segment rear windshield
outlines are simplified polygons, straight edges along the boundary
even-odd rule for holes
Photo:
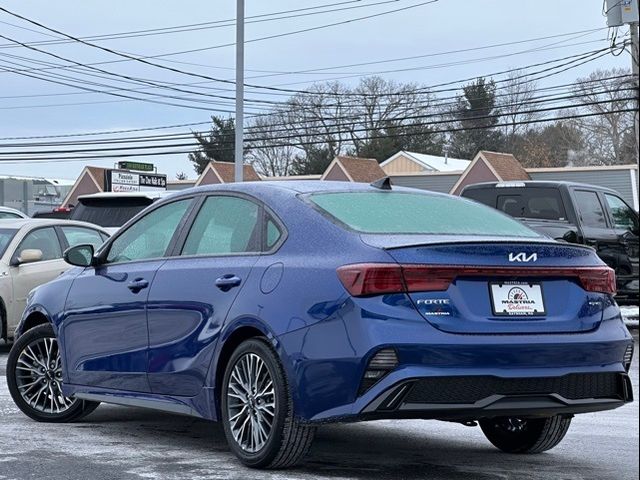
[[[537,188],[527,187],[528,188],[512,189],[506,190],[499,188],[488,190],[478,189],[466,191],[464,196],[481,202],[498,209],[513,217],[544,220],[567,221],[565,210],[559,190],[553,188],[535,187]]]
[[[87,222],[107,228],[119,228],[154,201],[151,199],[140,197],[132,198],[103,198],[81,199],[70,215],[70,219]]]
[[[397,192],[345,192],[343,193],[330,193],[314,194],[309,197],[312,202],[338,222],[348,228],[362,233],[381,234],[429,234],[507,236],[539,238],[538,234],[519,222],[510,218],[495,210],[479,204],[453,197]]]

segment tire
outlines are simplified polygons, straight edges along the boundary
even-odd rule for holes
[[[50,323],[34,327],[22,335],[13,345],[9,353],[7,364],[6,375],[9,391],[15,403],[22,412],[36,421],[54,423],[70,422],[81,418],[92,412],[98,407],[99,403],[64,397],[61,392],[60,388],[62,377],[60,357],[56,338]]]
[[[571,417],[553,416],[553,417],[533,419],[521,419],[513,417],[503,417],[491,419],[484,419],[480,421],[480,426],[487,439],[500,450],[509,453],[523,453],[532,454],[541,453],[557,446],[564,438],[571,423]]]
[[[308,452],[315,434],[315,427],[300,423],[294,416],[293,407],[284,370],[273,348],[265,339],[253,338],[242,343],[233,353],[228,363],[223,379],[221,394],[221,414],[225,435],[230,448],[243,464],[252,468],[263,468],[276,469],[290,467],[299,462]],[[251,434],[253,429],[267,433],[254,439]],[[272,394],[269,388],[269,378],[272,384]],[[254,391],[250,386],[258,384]],[[247,378],[254,379],[248,383]],[[259,429],[258,424],[264,428]]]

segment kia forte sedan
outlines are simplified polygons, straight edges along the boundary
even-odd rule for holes
[[[66,260],[77,267],[31,293],[7,366],[7,378],[12,397],[23,412],[39,422],[76,421],[94,410],[100,402],[146,407],[221,421],[229,446],[246,466],[278,469],[296,464],[309,449],[317,424],[380,419],[437,419],[479,426],[494,446],[509,453],[537,453],[553,448],[563,439],[575,414],[618,408],[633,399],[628,372],[634,345],[614,300],[615,275],[589,247],[556,243],[498,211],[461,198],[390,186],[386,179],[370,185],[335,182],[261,182],[204,187],[181,192],[152,204],[96,251],[91,245],[79,245],[66,250]]]

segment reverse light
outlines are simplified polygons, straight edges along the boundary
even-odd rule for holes
[[[386,264],[364,263],[342,266],[337,269],[338,276],[344,286],[351,295],[357,297],[396,293],[404,293],[447,290],[450,284],[460,277],[473,277],[572,278],[577,279],[586,291],[604,293],[614,295],[616,291],[616,279],[614,271],[607,266],[595,267],[504,267],[482,266],[439,266],[408,264]]]
[[[629,372],[631,365],[633,357],[634,349],[634,344],[630,344],[626,347],[623,359],[623,363],[626,371]]]
[[[381,379],[398,366],[398,360],[396,352],[393,348],[386,348],[377,352],[370,360],[364,373],[359,390],[360,395],[365,392]]]

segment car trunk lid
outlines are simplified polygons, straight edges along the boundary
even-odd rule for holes
[[[611,274],[591,249],[546,241],[500,241],[496,239],[452,241],[448,239],[424,245],[412,244],[402,246],[402,239],[388,238],[386,251],[402,266],[409,296],[419,312],[429,323],[446,332],[463,334],[556,333],[583,332],[597,328],[602,319],[603,310],[609,296],[602,293],[602,285],[609,285],[603,275]],[[376,243],[382,239],[362,239],[366,242]]]

